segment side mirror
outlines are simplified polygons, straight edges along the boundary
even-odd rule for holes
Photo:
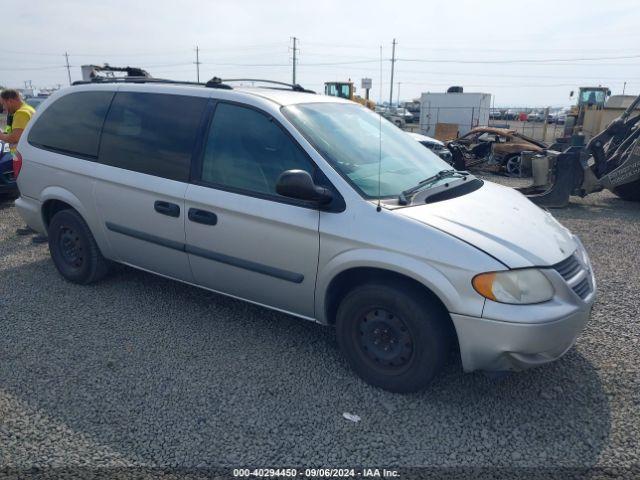
[[[316,186],[310,174],[303,170],[287,170],[280,175],[276,184],[276,192],[280,195],[291,198],[307,201],[312,201],[322,205],[332,202],[333,196],[331,191],[323,187]]]

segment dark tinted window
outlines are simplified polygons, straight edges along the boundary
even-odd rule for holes
[[[31,144],[61,152],[93,158],[97,158],[99,143],[100,131],[114,93],[105,91],[93,91],[91,92],[77,92],[66,95],[57,100],[42,113],[30,131],[28,139]]]
[[[149,93],[135,93],[123,92],[116,95],[106,120],[103,132],[100,151],[100,162],[105,164],[156,176],[181,181],[188,181],[191,157],[203,112],[207,102],[207,98]]]
[[[206,145],[202,169],[202,180],[215,184],[260,193],[277,195],[275,189],[276,181],[282,172],[292,169],[303,169],[313,175],[313,165],[298,145],[273,121],[265,115],[255,110],[230,104],[221,103],[216,108]]]

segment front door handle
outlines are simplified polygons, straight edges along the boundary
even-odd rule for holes
[[[217,225],[217,215],[214,213],[209,211],[191,208],[188,211],[188,217],[191,221],[207,225]]]
[[[155,211],[161,214],[173,217],[180,217],[180,209],[179,205],[172,203],[164,201],[154,201],[154,207]]]

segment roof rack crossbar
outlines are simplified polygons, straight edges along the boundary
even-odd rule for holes
[[[284,82],[262,79],[254,79],[248,78],[246,79],[224,79],[220,81],[225,82],[255,82],[266,83],[284,86],[289,88],[295,91],[307,93],[315,93],[314,91],[303,88],[300,84],[292,84]]]

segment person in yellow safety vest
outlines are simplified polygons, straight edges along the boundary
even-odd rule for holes
[[[9,143],[11,151],[14,152],[22,134],[28,123],[35,113],[35,109],[23,101],[19,92],[13,89],[5,89],[0,94],[0,102],[2,103],[3,109],[7,111],[8,117],[12,117],[10,123],[8,122],[9,131],[6,133],[0,133],[0,140]]]
[[[0,133],[0,140],[9,143],[11,153],[15,155],[17,145],[25,128],[35,113],[35,109],[24,102],[19,91],[12,89],[5,89],[0,94],[0,103],[2,104],[3,110],[7,112],[7,126],[4,133]],[[36,233],[31,229],[28,227],[17,229],[16,233],[20,235],[26,235]],[[39,235],[33,238],[34,243],[43,243],[47,238]]]

